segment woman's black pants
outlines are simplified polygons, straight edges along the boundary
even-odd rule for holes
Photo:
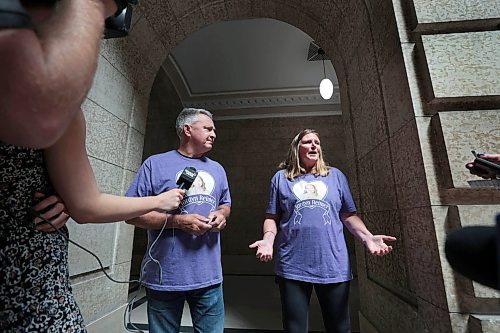
[[[349,297],[349,281],[345,282],[328,284],[317,284],[304,282],[277,277],[276,279],[280,289],[282,308],[282,318],[284,331],[288,333],[304,333],[308,332],[308,313],[311,294],[314,287],[321,309],[326,332],[331,333],[347,333],[351,332],[348,301]]]

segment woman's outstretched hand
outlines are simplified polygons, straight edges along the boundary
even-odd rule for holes
[[[253,248],[251,249],[257,248],[256,258],[260,260],[260,261],[267,262],[271,261],[273,257],[273,244],[271,241],[263,239],[255,242],[249,245],[249,248]]]
[[[392,251],[393,247],[384,243],[387,241],[396,241],[397,239],[396,238],[392,236],[382,235],[374,235],[372,236],[367,238],[364,242],[365,245],[368,250],[372,255],[377,256],[382,256],[387,254]]]

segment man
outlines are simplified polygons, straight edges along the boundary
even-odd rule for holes
[[[216,136],[211,112],[201,109],[185,108],[179,115],[176,121],[176,130],[181,142],[178,149],[149,157],[142,165],[127,193],[128,196],[148,196],[163,192],[176,187],[176,181],[186,167],[194,167],[198,172],[193,189],[187,191],[178,210],[165,213],[152,212],[126,222],[136,226],[148,229],[148,250],[141,266],[141,283],[147,287],[149,329],[150,333],[163,332],[179,332],[184,302],[188,302],[195,332],[223,333],[224,319],[224,308],[222,292],[222,275],[219,232],[223,230],[230,213],[230,196],[226,174],[222,166],[204,155],[212,149]]]
[[[80,112],[80,107],[90,87],[97,65],[97,57],[103,32],[105,19],[118,10],[114,0],[59,0],[54,8],[55,0],[37,0],[25,1],[13,0],[0,0],[0,72],[2,76],[0,83],[0,141],[24,147],[45,148],[52,145],[64,132],[76,113]]]

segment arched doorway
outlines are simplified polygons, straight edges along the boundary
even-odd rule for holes
[[[286,22],[305,32],[321,45],[334,62],[341,88],[342,120],[346,134],[345,157],[351,166],[348,175],[364,220],[373,231],[394,234],[399,240],[397,249],[390,258],[379,260],[366,256],[362,247],[356,245],[361,305],[360,317],[361,329],[383,332],[451,331],[453,327],[466,327],[471,312],[490,313],[499,307],[496,296],[478,290],[467,280],[466,291],[455,292],[454,277],[447,269],[442,253],[442,239],[447,229],[440,230],[448,219],[461,222],[450,205],[491,203],[499,195],[487,190],[480,190],[481,198],[475,200],[472,191],[453,188],[457,177],[451,175],[446,154],[435,154],[449,148],[447,142],[464,116],[450,113],[438,115],[440,111],[493,109],[475,113],[494,122],[498,120],[496,88],[484,89],[485,96],[472,97],[460,86],[457,93],[446,88],[446,80],[435,79],[444,71],[436,65],[457,49],[455,41],[464,39],[469,43],[496,37],[495,33],[453,35],[454,32],[496,30],[495,19],[481,20],[477,13],[446,16],[453,24],[443,23],[431,9],[441,5],[396,1],[265,1],[243,0],[209,1],[141,1],[134,18],[134,29],[128,39],[106,42],[101,53],[100,69],[85,108],[90,120],[98,121],[103,118],[96,109],[101,108],[113,115],[105,118],[127,143],[116,145],[124,158],[108,159],[95,142],[97,135],[89,135],[89,154],[97,160],[98,176],[105,178],[121,171],[122,192],[140,163],[150,94],[155,76],[167,54],[188,35],[214,22],[252,18],[269,18]],[[125,276],[128,271],[131,236],[133,232],[128,226],[118,226],[110,266],[117,275]],[[89,321],[97,321],[100,316],[94,305],[98,302],[106,310],[120,309],[124,301],[123,289],[110,287],[111,292],[81,307]],[[76,294],[87,300],[93,272],[88,269],[90,278],[77,277]],[[468,4],[457,0],[443,5],[446,11],[459,13],[451,8],[463,8]],[[433,34],[441,33],[452,38],[431,38]],[[459,170],[458,161],[452,161],[452,172]],[[471,136],[458,142],[479,141]],[[451,125],[448,134],[440,122]],[[436,61],[429,66],[425,57],[431,57]],[[452,61],[447,62],[460,68],[465,65]],[[427,42],[430,52],[423,52],[423,45]],[[477,53],[476,58],[490,60],[484,55]],[[494,144],[483,142],[486,147],[495,148]],[[108,166],[102,167],[101,161],[109,161]],[[468,21],[462,25],[457,24],[462,19]],[[436,169],[446,175],[435,174]]]
[[[326,55],[326,74],[334,83],[334,97],[329,100],[322,99],[319,94],[318,85],[324,74],[321,58],[317,54],[318,47],[311,38],[298,29],[280,21],[264,19],[216,22],[191,34],[170,53],[160,68],[151,91],[143,154],[144,159],[154,154],[177,148],[178,140],[173,127],[177,114],[184,106],[205,108],[213,112],[218,136],[214,150],[208,154],[225,167],[229,180],[233,202],[229,226],[222,234],[222,253],[226,307],[226,327],[236,329],[281,329],[280,305],[271,264],[263,264],[256,261],[252,250],[247,246],[261,236],[262,218],[265,207],[270,178],[285,155],[290,139],[303,128],[315,128],[321,134],[323,150],[328,162],[345,172],[349,169],[344,156],[344,133],[337,79],[331,63]],[[135,235],[131,278],[138,279],[141,260],[146,250],[147,240],[145,231],[136,228]],[[351,285],[351,307],[353,330],[359,331],[357,316],[359,306],[354,244],[351,235],[347,232],[355,278]],[[323,329],[319,307],[314,296],[311,311],[310,329],[317,332]],[[190,325],[189,318],[184,318],[185,325]],[[266,306],[261,306],[264,297]]]
[[[402,232],[399,223],[399,205],[396,193],[397,187],[391,160],[390,141],[398,141],[394,136],[401,128],[407,128],[403,135],[409,136],[416,135],[416,129],[407,122],[413,118],[412,108],[407,85],[393,82],[393,77],[400,77],[405,71],[394,18],[384,21],[385,27],[372,26],[370,15],[378,14],[380,10],[393,8],[367,6],[363,1],[355,2],[340,1],[336,2],[318,1],[305,3],[272,1],[265,2],[245,1],[207,1],[203,2],[170,2],[166,4],[143,4],[141,13],[148,26],[165,47],[164,55],[190,34],[214,22],[252,17],[266,17],[286,22],[305,32],[321,45],[332,60],[338,76],[343,115],[343,127],[346,133],[345,159],[352,167],[346,170],[364,218],[369,226],[376,231],[392,234],[401,239]],[[373,297],[380,287],[381,296],[387,293],[416,303],[414,290],[409,277],[407,266],[410,261],[407,257],[403,243],[391,258],[379,263],[364,255],[364,249],[358,246],[358,255],[361,265],[362,297]],[[376,316],[382,316],[389,327],[397,325],[398,319],[392,317],[391,311],[382,309]],[[397,107],[392,106],[389,96],[383,95],[390,92],[400,96]],[[361,303],[361,313],[366,308],[367,317],[371,317],[371,305]],[[414,310],[410,309],[404,317],[414,317]]]

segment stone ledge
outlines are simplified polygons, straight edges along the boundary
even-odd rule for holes
[[[500,315],[475,315],[473,314],[469,316],[468,327],[470,333],[493,333],[500,332]]]
[[[500,190],[496,188],[487,188],[455,188],[443,190],[440,194],[440,199],[442,204],[449,205],[459,205],[463,204],[470,205],[481,204],[479,205],[498,204],[500,201]]]
[[[360,310],[359,315],[359,320],[360,328],[360,332],[367,333],[380,333],[371,323],[363,314]]]

